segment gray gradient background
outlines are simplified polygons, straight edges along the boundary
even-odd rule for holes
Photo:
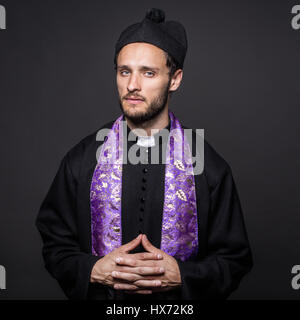
[[[299,171],[300,167],[299,132],[299,100],[300,30],[296,31],[291,28],[291,9],[297,2],[284,0],[280,1],[155,1],[58,1],[0,0],[7,10],[7,31],[0,30],[0,108],[1,112],[0,205],[0,265],[5,265],[7,272],[7,290],[0,291],[0,299],[65,299],[55,280],[50,277],[43,266],[40,237],[34,225],[38,209],[52,181],[64,154],[82,138],[119,115],[113,66],[113,52],[115,43],[121,31],[131,23],[140,21],[149,7],[158,7],[165,10],[167,19],[181,21],[187,29],[189,47],[185,63],[183,84],[171,100],[171,108],[186,127],[205,128],[205,137],[212,145],[231,165],[241,200],[248,232],[254,255],[255,268],[242,282],[240,288],[232,295],[231,299],[299,299],[300,292],[291,288],[291,267],[300,263]]]

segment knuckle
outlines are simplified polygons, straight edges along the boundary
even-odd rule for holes
[[[134,283],[138,286],[143,286],[143,281],[142,280],[138,280]]]
[[[131,289],[133,289],[133,290],[138,288],[139,287],[133,285],[128,287]]]
[[[141,253],[141,259],[146,259],[147,255],[145,253]]]
[[[129,281],[133,281],[136,280],[135,274],[134,276],[133,274],[129,276]]]
[[[147,273],[145,268],[141,267],[143,268],[140,268],[140,274],[145,275]]]
[[[143,274],[142,268],[141,267],[137,267],[136,270],[138,274]]]
[[[131,265],[136,266],[136,260],[131,259]]]

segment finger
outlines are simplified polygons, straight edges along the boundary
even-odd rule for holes
[[[123,291],[128,294],[152,294],[152,291],[150,290],[139,290],[125,291],[127,290]]]
[[[134,284],[141,288],[148,287],[146,288],[159,287],[161,286],[161,281],[159,280],[138,280],[134,282]]]
[[[129,266],[134,267],[138,265],[138,260],[132,258],[118,257],[117,256],[116,260],[115,260],[118,265],[125,265]]]
[[[140,235],[131,241],[123,245],[122,244],[122,249],[120,249],[124,252],[128,252],[132,250],[140,244],[142,236],[142,234],[138,234]]]
[[[112,273],[112,277],[117,279],[121,279],[133,282],[134,281],[138,280],[142,278],[141,276],[134,273],[130,273],[120,272],[113,271]]]
[[[156,254],[158,253],[142,252],[144,253],[136,253],[131,255],[136,259],[141,260],[159,260],[163,258],[162,254],[160,253]]]
[[[157,261],[145,260],[146,261],[133,259],[131,257],[129,258],[122,256],[124,257],[117,257],[115,261],[117,265],[117,266],[121,266],[138,267],[157,267]],[[120,271],[122,270],[117,270]]]
[[[129,281],[134,281],[138,280],[142,278],[142,276],[149,275],[156,275],[163,274],[164,272],[164,268],[160,267],[139,267],[135,268],[131,268],[133,269],[129,272],[112,271],[112,277]]]
[[[149,275],[154,275],[163,274],[165,271],[166,270],[162,267],[149,267],[145,266],[147,267],[137,267],[133,269],[135,269],[135,273],[142,276]]]
[[[124,257],[119,261],[121,262],[116,262],[116,265],[114,270],[111,271],[115,271],[131,273],[136,273],[136,268],[143,267],[150,267],[154,268],[161,267],[158,261],[152,260],[134,260],[137,262],[131,262],[136,265],[132,266],[129,266],[125,263],[128,263],[128,261],[124,260]]]
[[[113,287],[115,288],[113,289],[120,290],[132,290],[139,289],[139,287],[135,285],[131,284],[124,283],[120,282],[116,282]]]

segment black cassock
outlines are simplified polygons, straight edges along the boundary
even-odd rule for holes
[[[84,139],[67,153],[63,160],[47,195],[41,206],[36,222],[37,227],[43,239],[43,255],[46,269],[56,278],[67,297],[71,299],[112,299],[119,300],[168,299],[226,299],[238,286],[243,276],[252,269],[252,255],[247,235],[239,198],[229,165],[205,140],[204,146],[204,171],[195,177],[198,218],[198,253],[196,258],[183,262],[177,258],[183,286],[173,290],[150,295],[126,294],[105,285],[90,283],[90,276],[93,266],[100,257],[91,255],[91,240],[90,186],[96,163],[96,152],[104,141],[96,141],[96,132]],[[160,157],[160,164],[123,164],[121,217],[122,229],[122,245],[132,240],[140,233],[144,233],[155,247],[160,248],[164,193],[164,165]],[[141,157],[150,159],[153,148],[160,148],[160,156],[166,144],[155,134],[155,147],[141,147]],[[140,245],[130,253],[145,251]],[[128,141],[128,149],[137,141]],[[103,126],[111,129],[113,121]],[[127,126],[128,134],[131,130]],[[170,129],[170,124],[166,128]]]

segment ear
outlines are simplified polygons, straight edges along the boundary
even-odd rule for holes
[[[174,74],[171,80],[171,84],[170,85],[169,91],[176,91],[180,85],[183,77],[183,70],[181,69],[177,69]]]

